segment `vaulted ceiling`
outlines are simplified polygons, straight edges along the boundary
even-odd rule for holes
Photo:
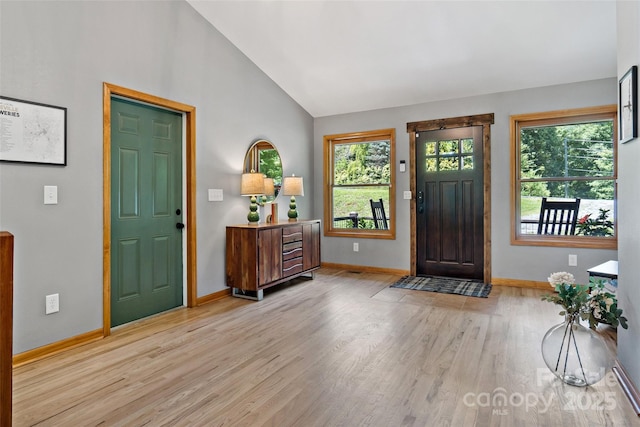
[[[591,1],[391,1],[354,0],[350,1],[245,1],[187,0],[194,8],[308,112],[316,117],[566,83],[612,77],[616,77],[616,2],[611,0]]]

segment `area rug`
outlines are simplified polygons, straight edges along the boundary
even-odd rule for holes
[[[404,276],[390,287],[415,290],[428,291],[441,293],[456,294],[467,296],[487,298],[491,290],[491,285],[477,281],[434,276]]]

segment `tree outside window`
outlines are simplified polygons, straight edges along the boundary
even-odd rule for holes
[[[512,197],[513,212],[512,243],[517,244],[607,248],[616,246],[615,226],[616,174],[616,106],[607,106],[564,111],[511,116],[512,151],[514,182]],[[568,236],[537,235],[541,203],[543,196],[550,200],[573,200],[581,198],[575,234]]]
[[[393,164],[395,144],[395,129],[390,129],[334,135],[324,136],[325,166],[325,235],[336,236],[350,236],[395,239],[395,206],[392,185],[395,179]],[[376,228],[370,203],[371,199],[376,202],[382,200],[389,229]]]

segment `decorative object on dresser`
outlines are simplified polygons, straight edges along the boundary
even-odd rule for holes
[[[296,207],[296,203],[295,196],[304,196],[303,179],[304,178],[293,175],[289,177],[284,177],[283,182],[283,194],[286,196],[291,196],[289,207],[288,216],[291,220],[297,220],[298,214]]]
[[[266,177],[264,179],[265,193],[263,199],[265,206],[268,204],[271,206],[271,213],[266,216],[266,223],[278,222],[277,203],[274,202],[275,196],[275,192],[274,179]],[[269,198],[271,198],[272,202],[268,202]]]
[[[262,174],[252,171],[249,173],[243,173],[241,181],[241,196],[250,196],[250,211],[247,216],[248,221],[251,223],[257,223],[259,220],[259,216],[257,202],[257,196],[263,195],[265,191],[264,184],[264,177]]]
[[[320,220],[301,220],[294,223],[244,225],[226,226],[226,285],[231,287],[233,296],[259,300],[263,300],[263,290],[305,274],[311,274],[320,267]]]

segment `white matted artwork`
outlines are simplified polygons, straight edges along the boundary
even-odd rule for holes
[[[638,137],[638,114],[637,110],[638,106],[637,81],[637,66],[633,65],[625,74],[619,82],[619,139],[622,144]]]
[[[66,108],[0,96],[0,161],[20,163],[35,163],[66,166]]]

